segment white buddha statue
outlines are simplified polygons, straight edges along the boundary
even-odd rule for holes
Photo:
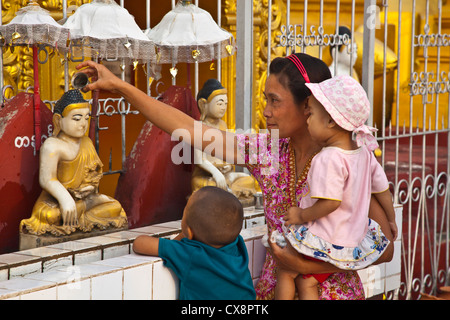
[[[358,57],[357,46],[356,42],[351,43],[351,49],[349,53],[349,47],[345,45],[330,46],[330,53],[333,59],[333,60],[329,67],[332,76],[343,75],[349,75],[359,81],[359,77],[354,68],[356,61]],[[348,28],[344,26],[340,26],[338,32],[339,36],[343,36],[347,35],[351,41],[352,36],[351,32]]]
[[[207,154],[198,149],[194,149],[194,161],[195,165],[191,180],[192,192],[194,192],[200,188],[206,186],[216,186],[233,193],[244,204],[252,205],[254,201],[254,194],[259,191],[259,186],[255,179],[247,173],[235,171],[234,165],[231,164]],[[197,103],[201,116],[200,120],[205,124],[211,127],[226,131],[227,127],[226,122],[222,119],[227,109],[228,100],[227,91],[217,79],[208,79],[197,95]]]

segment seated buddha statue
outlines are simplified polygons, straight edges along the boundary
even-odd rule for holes
[[[242,172],[236,172],[233,165],[222,160],[207,154],[198,149],[194,149],[194,161],[195,165],[192,176],[191,184],[193,193],[204,186],[216,186],[231,192],[245,205],[252,205],[254,201],[254,194],[260,190],[257,182],[253,177],[246,173]],[[209,79],[199,91],[197,95],[197,105],[201,114],[200,119],[202,123],[214,128],[226,131],[227,127],[226,122],[222,119],[227,109],[228,100],[227,91],[217,79]]]
[[[102,230],[112,227],[119,228],[127,225],[127,217],[120,203],[116,200],[106,195],[99,193],[99,183],[102,177],[102,163],[90,138],[85,134],[89,125],[90,111],[90,104],[83,97],[79,90],[69,90],[56,103],[53,116],[53,134],[41,145],[39,163],[39,183],[43,189],[34,206],[30,218],[22,220],[20,224],[20,232],[41,235],[48,233],[56,236],[67,235],[79,230],[83,232],[88,232],[95,228]]]

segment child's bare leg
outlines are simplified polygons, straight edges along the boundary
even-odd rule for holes
[[[297,289],[299,300],[319,300],[318,287],[319,282],[312,276],[305,278],[301,275],[299,275],[295,280],[295,282]]]
[[[278,269],[277,274],[277,283],[275,289],[275,300],[293,300],[295,296],[295,292],[296,288],[295,283],[295,278],[299,275],[282,269]]]

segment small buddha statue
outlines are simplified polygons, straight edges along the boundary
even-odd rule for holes
[[[222,160],[207,154],[198,149],[194,149],[194,161],[195,165],[192,176],[191,184],[193,193],[204,186],[216,186],[231,192],[245,205],[252,205],[254,201],[254,194],[260,190],[258,184],[254,178],[248,174],[243,172],[235,172],[234,165],[228,163]],[[228,102],[227,91],[217,79],[208,79],[197,94],[197,105],[201,114],[200,119],[203,123],[211,127],[226,131],[227,127],[226,122],[222,119],[227,109]]]
[[[86,134],[89,125],[90,113],[90,104],[83,97],[80,91],[75,89],[65,93],[55,105],[53,116],[53,134],[41,145],[39,163],[39,183],[43,189],[34,206],[30,218],[22,220],[20,224],[20,232],[38,235],[49,233],[55,236],[67,235],[79,230],[83,232],[88,232],[95,228],[103,230],[111,227],[116,228],[127,226],[127,217],[120,203],[111,197],[99,193],[99,183],[102,177],[102,163],[91,140]]]
[[[349,75],[359,81],[358,74],[354,68],[358,55],[357,45],[356,42],[352,42],[351,52],[349,52],[348,47],[345,45],[330,46],[330,53],[333,59],[333,60],[329,67],[332,76],[343,75]],[[351,32],[349,28],[344,26],[340,26],[337,33],[341,36],[347,35],[351,41],[352,36]]]

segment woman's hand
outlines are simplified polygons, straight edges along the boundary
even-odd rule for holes
[[[302,261],[303,263],[304,259],[290,244],[286,239],[287,245],[283,248],[279,246],[275,243],[271,241],[268,241],[269,247],[267,248],[277,263],[280,268],[291,271],[300,272]],[[269,234],[269,240],[272,234]]]
[[[290,245],[289,241],[286,240],[287,244],[284,248],[279,247],[276,243],[269,242],[269,248],[267,248],[272,255],[274,259],[279,267],[285,270],[302,274],[327,273],[342,272],[343,270],[326,262],[315,260],[317,261],[306,259],[303,255],[299,253]],[[271,236],[269,233],[269,238]]]
[[[104,65],[96,63],[92,61],[85,61],[76,66],[77,69],[86,74],[91,78],[92,82],[84,87],[82,90],[84,92],[96,90],[105,90],[117,93],[116,89],[118,84],[122,80],[118,78],[107,68]]]

